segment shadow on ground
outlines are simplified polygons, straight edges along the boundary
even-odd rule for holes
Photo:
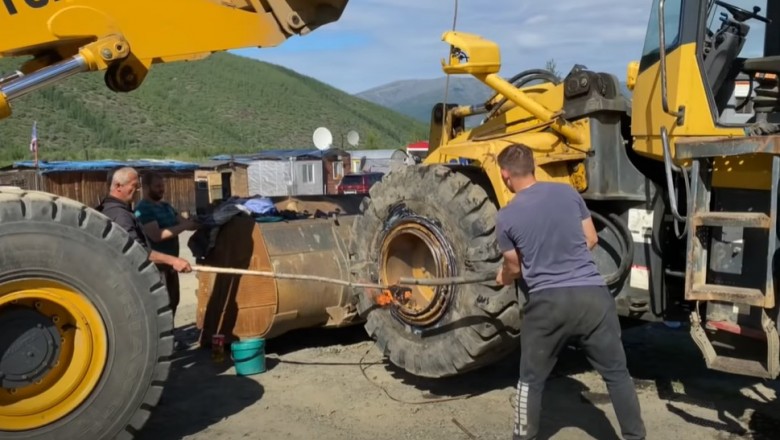
[[[299,365],[358,366],[360,362],[337,362],[297,361],[283,358],[285,355],[306,349],[319,349],[324,352],[339,353],[347,346],[370,341],[362,325],[353,325],[348,327],[329,329],[316,328],[295,330],[266,341],[266,366],[269,371],[273,370],[279,363],[283,363]]]
[[[722,373],[707,369],[701,354],[690,337],[687,328],[671,329],[661,323],[643,324],[624,322],[623,337],[630,372],[634,378],[639,392],[654,392],[665,402],[670,417],[678,417],[688,423],[717,430],[722,438],[763,440],[777,437],[780,427],[780,403],[772,396],[765,396],[758,385],[774,390],[780,396],[780,384],[749,377]],[[547,438],[563,428],[571,426],[580,428],[595,438],[606,439],[619,438],[603,411],[613,411],[608,394],[593,391],[572,376],[594,371],[581,350],[572,345],[563,351],[545,389],[541,438]],[[467,398],[487,393],[494,390],[514,387],[518,378],[519,350],[495,364],[453,378],[431,379],[415,377],[385,361],[383,367],[394,377],[404,383],[426,391],[430,399]],[[684,409],[687,404],[716,411],[717,420],[709,420],[694,416]],[[742,394],[742,389],[749,390],[751,397]]]
[[[780,403],[772,396],[767,396],[763,390],[770,389],[780,396],[780,387],[776,381],[766,382],[756,378],[724,373],[707,369],[702,356],[685,326],[679,329],[671,329],[660,323],[645,325],[624,330],[623,339],[628,361],[629,370],[636,381],[638,390],[653,390],[666,405],[670,417],[677,417],[690,424],[717,430],[721,439],[753,439],[758,440],[776,438],[780,427]],[[571,358],[559,368],[558,373],[568,375],[591,370],[583,355]],[[685,404],[716,411],[717,420],[702,419],[685,410]],[[597,404],[610,404],[608,394],[585,392],[584,397]],[[748,390],[751,396],[743,394],[742,389]]]
[[[630,371],[640,393],[652,392],[665,402],[669,417],[679,418],[688,423],[717,430],[721,439],[750,439],[759,440],[775,438],[780,430],[780,404],[764,391],[768,388],[780,396],[780,386],[775,382],[764,382],[758,379],[708,370],[686,328],[670,329],[661,324],[628,325],[622,331]],[[213,423],[237,413],[260,400],[264,390],[255,380],[223,373],[232,364],[214,364],[208,350],[192,349],[176,353],[169,381],[160,404],[138,438],[142,440],[179,438],[196,433],[206,432]],[[478,370],[451,378],[431,379],[415,377],[393,366],[385,359],[378,362],[357,362],[352,355],[347,362],[311,362],[286,359],[285,355],[307,349],[316,349],[337,353],[356,344],[364,344],[370,360],[376,360],[376,350],[361,325],[337,329],[308,329],[294,331],[266,341],[266,366],[269,371],[281,362],[305,365],[342,365],[346,367],[360,366],[370,374],[372,369],[385,369],[394,379],[423,391],[423,399],[432,401],[466,399],[496,390],[506,390],[508,405],[518,378],[519,350],[496,363]],[[565,427],[578,427],[593,438],[619,439],[606,414],[612,410],[608,394],[593,391],[573,376],[593,371],[583,352],[572,346],[563,351],[546,387],[540,438],[548,438]],[[702,419],[686,410],[690,405],[713,410],[718,415],[713,419]],[[186,418],[187,424],[170,424],[171,419]],[[185,401],[173,401],[168,395],[187,396]],[[742,394],[742,389],[747,389],[751,397]],[[192,405],[193,401],[206,402],[202,405]]]
[[[182,335],[185,341],[191,344],[189,349],[175,352],[172,358],[170,374],[159,403],[142,431],[136,436],[136,440],[157,440],[180,439],[184,436],[207,432],[209,427],[219,421],[237,414],[247,407],[259,402],[263,395],[263,387],[253,379],[235,375],[227,371],[232,365],[228,357],[223,363],[217,363],[212,360],[210,350],[200,350],[196,344],[198,332],[192,325],[181,329],[177,329],[177,333]]]

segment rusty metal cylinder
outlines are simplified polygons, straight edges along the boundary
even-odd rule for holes
[[[349,306],[352,293],[350,288],[333,284],[312,281],[280,280],[268,277],[198,273],[198,326],[202,331],[201,342],[207,344],[212,334],[221,333],[230,339],[256,337],[272,338],[291,330],[312,327],[335,327],[349,324],[355,315]],[[247,215],[234,218],[220,228],[213,248],[200,264],[210,266],[236,268],[280,273],[312,275],[347,280],[350,275],[346,245],[353,218],[295,220],[287,222],[257,223]]]

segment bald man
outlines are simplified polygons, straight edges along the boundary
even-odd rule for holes
[[[96,209],[108,217],[115,223],[127,231],[129,235],[149,252],[149,260],[156,264],[162,264],[171,266],[177,272],[189,273],[192,269],[189,263],[183,259],[152,250],[141,226],[130,207],[133,197],[139,186],[138,172],[133,167],[123,167],[114,172],[111,181],[109,194]]]

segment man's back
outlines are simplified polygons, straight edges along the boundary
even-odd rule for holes
[[[139,243],[147,250],[149,250],[149,243],[140,225],[130,209],[128,204],[112,196],[107,196],[95,209],[108,217],[113,222],[120,226],[129,234],[131,238]]]
[[[498,241],[502,251],[510,249],[515,242],[522,257],[523,277],[531,292],[549,288],[579,286],[602,286],[606,284],[600,274],[588,248],[583,230],[582,221],[591,215],[580,195],[570,185],[546,182],[538,182],[519,192],[509,204],[500,210],[497,221],[499,234]]]

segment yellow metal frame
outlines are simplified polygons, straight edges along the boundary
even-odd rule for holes
[[[39,381],[32,385],[16,390],[0,389],[0,430],[11,431],[26,431],[42,427],[61,419],[79,407],[95,389],[106,365],[108,346],[106,330],[99,312],[87,298],[73,289],[53,281],[36,279],[11,282],[0,285],[0,309],[9,305],[28,307],[36,310],[43,315],[51,317],[61,334],[61,348],[59,357],[53,369]]]
[[[95,71],[105,70],[116,64],[130,67],[122,73],[130,85],[119,90],[132,89],[140,85],[152,64],[201,59],[214,52],[240,48],[276,46],[294,35],[304,35],[321,26],[339,19],[349,0],[319,0],[315,3],[289,0],[167,0],[163,2],[151,0],[121,1],[75,0],[62,1],[46,0],[35,2],[16,0],[6,0],[0,7],[0,14],[6,14],[0,30],[0,57],[34,56],[18,70],[27,75],[79,55],[86,61],[86,70]],[[0,118],[10,116],[9,99],[0,92]]]
[[[0,56],[36,55],[47,49],[56,49],[63,58],[77,54],[80,47],[107,37],[122,38],[129,42],[133,54],[142,62],[182,60],[216,51],[249,47],[268,47],[277,45],[294,34],[305,34],[322,25],[337,20],[346,6],[347,0],[322,0],[315,2],[268,1],[274,8],[267,10],[259,0],[228,1],[206,0],[170,0],[163,2],[151,0],[138,0],[131,2],[111,2],[96,0],[79,0],[38,2],[43,5],[34,9],[22,0],[12,0],[18,12],[4,17],[4,24],[0,29]]]
[[[656,63],[638,75],[633,93],[632,123],[633,147],[638,154],[659,161],[663,161],[663,148],[660,133],[662,125],[669,130],[669,140],[672,157],[675,157],[676,144],[682,141],[718,137],[726,139],[745,136],[744,128],[718,126],[713,118],[696,55],[696,45],[692,43],[681,46],[667,54],[668,92],[669,108],[676,109],[680,106],[685,106],[685,117],[681,124],[677,124],[677,118],[664,112],[662,105],[660,64]],[[715,160],[712,182],[714,186],[747,189],[767,189],[771,187],[771,157],[764,155],[745,155]]]
[[[497,155],[505,148],[514,143],[524,143],[533,150],[537,167],[536,179],[543,181],[552,181],[570,184],[579,191],[586,191],[587,179],[582,165],[590,149],[590,125],[587,119],[573,122],[566,121],[561,110],[563,106],[563,85],[543,84],[530,86],[519,89],[498,75],[501,63],[498,45],[477,35],[461,32],[445,32],[441,39],[451,45],[449,60],[442,60],[442,69],[449,74],[470,74],[497,92],[489,103],[495,105],[505,98],[507,102],[485,123],[470,130],[452,135],[445,130],[441,145],[432,145],[424,164],[466,164],[482,168],[486,174],[496,195],[500,207],[506,205],[514,195],[504,186],[496,160]],[[471,107],[462,106],[450,110],[445,117],[445,126],[451,126],[453,118],[472,115]]]

